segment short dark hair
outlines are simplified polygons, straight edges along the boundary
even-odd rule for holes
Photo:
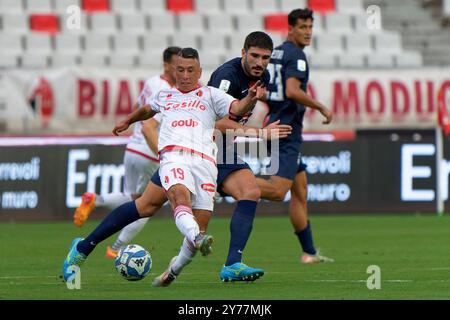
[[[178,55],[178,54],[181,50],[181,48],[176,46],[172,46],[166,48],[163,53],[163,61],[169,63],[171,62],[171,59],[173,55]]]
[[[290,12],[288,16],[288,24],[291,26],[295,26],[297,22],[298,18],[299,19],[305,20],[310,19],[314,22],[313,11],[307,8],[304,9],[296,9]]]
[[[200,61],[198,52],[196,49],[189,47],[185,47],[187,48],[182,48],[178,54],[179,57],[186,58],[196,59],[196,60]]]
[[[267,49],[271,51],[273,50],[273,42],[269,35],[264,32],[260,31],[256,31],[247,35],[247,36],[244,43],[244,50],[247,51],[251,47],[256,47],[264,49]]]

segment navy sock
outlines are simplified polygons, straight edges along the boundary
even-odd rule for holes
[[[241,262],[242,256],[242,252],[246,245],[248,239],[252,230],[253,222],[255,214],[257,203],[256,201],[248,200],[242,200],[237,202],[237,205],[233,213],[230,224],[230,242],[228,256],[225,265],[229,266],[237,262]]]
[[[91,234],[82,241],[79,242],[77,246],[77,250],[87,256],[94,250],[97,244],[106,239],[115,233],[122,229],[129,224],[141,218],[138,212],[134,200],[129,202],[125,203],[112,211],[97,227]]]
[[[300,231],[296,231],[295,233],[297,236],[299,240],[303,250],[303,252],[313,255],[316,254],[316,250],[314,247],[312,233],[310,223],[308,219],[308,223],[306,228]]]

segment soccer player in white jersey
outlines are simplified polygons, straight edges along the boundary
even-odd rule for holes
[[[113,129],[113,133],[117,134],[127,129],[132,123],[150,118],[158,112],[162,112],[162,118],[158,146],[160,157],[160,175],[169,200],[174,211],[175,224],[184,236],[182,248],[187,255],[179,255],[172,260],[167,271],[153,281],[155,286],[168,285],[177,276],[176,265],[186,265],[185,259],[192,259],[198,249],[204,255],[208,255],[211,251],[212,236],[200,232],[198,221],[208,221],[212,214],[217,174],[215,159],[217,148],[212,137],[215,121],[229,114],[240,115],[247,113],[257,99],[261,99],[266,94],[259,81],[249,89],[247,96],[241,100],[237,100],[217,88],[197,85],[201,75],[198,52],[191,48],[184,48],[180,52],[176,61],[175,74],[177,88],[162,90],[143,107],[136,110]],[[65,281],[70,280],[74,273],[71,266],[82,264],[99,243],[127,225],[148,215],[146,199],[148,188],[141,197],[133,201],[128,202],[113,210],[87,238],[75,238],[62,268]]]
[[[130,137],[130,141],[126,147],[124,156],[125,178],[124,193],[114,193],[99,195],[93,192],[87,192],[83,194],[80,206],[75,210],[74,217],[74,224],[79,227],[83,225],[95,207],[105,207],[113,209],[124,203],[134,200],[142,194],[155,171],[159,168],[159,159],[157,153],[157,145],[152,149],[146,139],[152,136],[156,139],[161,115],[156,116],[144,122],[137,122],[134,127],[133,135]],[[163,74],[152,77],[147,80],[143,88],[135,105],[135,109],[143,106],[146,101],[161,90],[173,87],[175,84],[174,69],[174,61],[182,48],[173,46],[165,49],[163,53]],[[136,221],[123,229],[112,246],[107,246],[106,257],[115,258],[120,247],[130,242],[132,238],[142,230],[149,218],[145,218]]]

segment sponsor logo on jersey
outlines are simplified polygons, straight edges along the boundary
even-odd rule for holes
[[[178,127],[190,127],[194,128],[194,127],[198,126],[199,122],[192,119],[187,119],[189,120],[174,120],[171,124],[171,125],[173,128]]]
[[[206,106],[201,103],[201,101],[197,100],[188,100],[190,101],[185,101],[181,103],[177,103],[169,102],[165,105],[164,110],[167,111],[171,109],[185,108],[194,109],[198,109],[202,111],[204,111],[206,110]]]

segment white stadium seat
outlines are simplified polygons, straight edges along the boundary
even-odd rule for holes
[[[375,68],[392,68],[394,65],[394,60],[392,55],[390,54],[376,53],[377,54],[372,54],[367,56],[368,67]]]
[[[160,13],[166,13],[166,0],[140,0],[140,4],[141,12],[149,14],[152,14],[156,15]]]
[[[242,15],[236,16],[237,25],[237,29],[239,33],[247,35],[248,33],[259,30],[264,30],[264,22],[263,17],[262,15],[254,14],[251,14],[247,15]]]
[[[349,68],[361,68],[365,67],[365,56],[362,54],[355,54],[347,52],[348,53],[342,54],[338,57],[340,67]]]
[[[307,1],[305,0],[281,0],[280,3],[280,8],[282,12],[287,13],[288,13],[295,9],[304,8],[307,6]]]
[[[147,51],[149,52],[144,52],[139,55],[139,65],[142,67],[151,68],[156,70],[160,70],[161,69],[163,65],[162,58],[162,51]]]
[[[328,34],[322,34],[316,35],[313,39],[313,40],[316,44],[316,48],[319,53],[324,54],[339,54],[343,52],[342,36],[339,34],[330,34],[326,33]]]
[[[84,36],[85,51],[88,53],[97,54],[107,54],[111,52],[110,41],[109,36],[102,34],[97,34],[91,33]]]
[[[279,13],[280,11],[277,0],[252,0],[251,4],[252,6],[252,13],[263,14],[268,14]]]
[[[0,33],[0,45],[1,51],[2,53],[15,54],[21,54],[23,51],[22,39],[20,35],[4,33]]]
[[[137,57],[136,56],[132,54],[114,52],[110,57],[110,66],[112,67],[125,68],[131,68],[135,66],[136,64]]]
[[[207,14],[205,13],[212,14],[217,14],[221,13],[220,0],[195,0],[195,11],[201,14]]]
[[[48,65],[48,59],[47,55],[41,54],[37,54],[33,52],[27,52],[29,53],[24,53],[21,60],[22,62],[22,67],[27,68],[46,68]]]
[[[314,53],[309,56],[309,63],[311,67],[318,68],[335,68],[336,66],[336,59],[335,55],[330,54],[326,54]]]
[[[396,55],[396,66],[399,67],[419,67],[423,66],[423,60],[422,56],[419,52],[413,51],[403,51],[403,52]]]
[[[18,14],[2,14],[1,19],[2,17],[2,24],[3,26],[2,31],[5,33],[13,33],[24,34],[29,32],[30,31],[29,27],[28,18],[26,15]]]
[[[223,1],[224,8],[224,12],[221,14],[231,14],[235,15],[248,14],[250,13],[249,0],[225,0],[227,1]]]
[[[167,35],[163,35],[155,33],[148,33],[143,36],[143,42],[144,52],[156,52],[161,55],[163,50],[170,45],[170,43]]]
[[[122,33],[118,34],[117,34],[112,37],[114,46],[114,52],[125,54],[132,54],[137,55],[140,51],[138,35],[133,34],[129,34]]]
[[[113,34],[117,33],[118,29],[117,26],[116,15],[115,14],[103,13],[98,13],[94,14],[90,14],[90,31],[96,33]]]
[[[197,34],[195,35],[201,34],[205,32],[205,28],[203,18],[203,16],[196,14],[190,13],[186,13],[184,14],[179,14],[178,17],[178,28],[179,32],[193,34]]]
[[[119,18],[120,24],[120,31],[124,33],[133,34],[142,34],[146,33],[147,29],[146,16],[136,13],[128,13],[124,14],[121,14]]]
[[[208,28],[208,32],[211,32],[221,34],[225,34],[230,35],[234,33],[233,18],[231,15],[220,14],[218,15],[207,15],[206,20]]]
[[[45,34],[40,34],[32,33],[24,36],[25,42],[25,47],[27,52],[29,53],[46,54],[44,55],[50,54],[53,50],[52,51],[51,39],[49,35]]]
[[[191,47],[195,49],[199,48],[197,37],[196,35],[188,34],[179,32],[171,36],[172,41],[171,42],[172,46],[187,47]]]
[[[28,13],[51,13],[53,10],[51,2],[51,0],[25,0],[26,11],[27,9]]]
[[[353,31],[352,22],[352,17],[351,15],[336,13],[332,13],[334,14],[329,14],[325,16],[326,32],[333,33],[350,33]]]
[[[55,51],[59,53],[74,53],[79,54],[81,51],[81,45],[80,36],[76,34],[69,34],[61,33],[63,34],[59,34],[55,35],[54,39],[55,45]]]
[[[75,54],[65,53],[54,53],[52,57],[51,58],[51,63],[52,67],[69,67],[77,65],[78,60],[79,56]]]
[[[390,32],[385,32],[373,35],[374,38],[375,48],[376,51],[382,53],[399,53],[402,51],[401,36],[398,32],[394,32],[388,31]]]
[[[4,52],[0,52],[0,69],[3,68],[14,68],[18,66],[18,56],[14,54]]]
[[[60,14],[67,13],[67,8],[74,5],[80,8],[81,8],[81,0],[55,0],[54,3],[55,7],[55,11]]]
[[[223,59],[221,54],[216,52],[211,52],[208,50],[206,51],[199,51],[200,63],[202,68],[210,70],[214,70],[223,63]]]
[[[154,33],[167,34],[174,34],[175,32],[175,16],[169,13],[164,13],[162,14],[153,14],[149,16],[150,20],[150,31]]]
[[[105,55],[100,53],[84,53],[81,57],[81,65],[87,67],[102,67],[106,66],[106,60],[107,60]]]
[[[224,35],[213,33],[205,33],[200,36],[200,39],[202,51],[209,52],[217,52],[224,53],[226,50],[226,36]]]
[[[355,54],[370,54],[373,52],[372,43],[372,37],[368,34],[361,34],[358,33],[354,34],[348,34],[345,36],[346,40],[346,46],[347,52],[349,52]]]
[[[21,0],[0,0],[0,13],[10,13],[21,14],[24,12],[24,8]]]
[[[336,10],[338,13],[355,14],[359,14],[363,12],[364,12],[362,0],[335,0]]]
[[[135,0],[109,0],[110,2],[111,11],[115,13],[121,13],[119,14],[129,13],[133,13],[137,12],[137,1]]]

